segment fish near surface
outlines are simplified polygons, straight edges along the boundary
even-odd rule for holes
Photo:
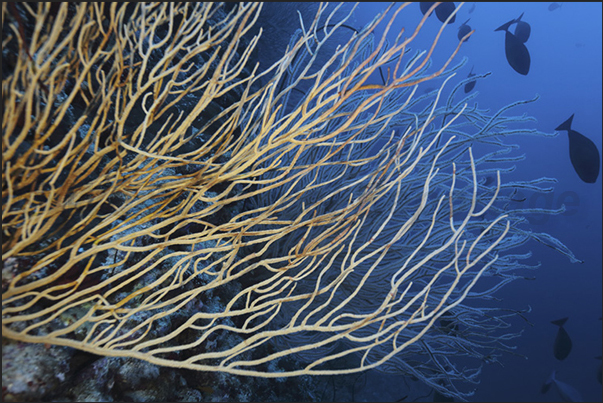
[[[595,183],[598,177],[600,168],[600,157],[598,149],[592,140],[572,129],[571,126],[574,115],[573,115],[555,129],[556,131],[568,131],[570,158],[571,162],[578,176],[586,183]]]
[[[444,23],[449,16],[454,12],[456,8],[454,3],[452,2],[444,2],[439,4],[436,8],[435,13],[436,11],[436,16],[440,21]],[[455,22],[456,15],[453,15],[449,22],[450,24]]]
[[[521,20],[521,17],[522,19],[524,13],[522,13],[519,18],[515,19],[516,25],[514,35],[523,43],[527,42],[530,36],[531,32],[531,28],[530,24],[526,22]]]
[[[456,8],[453,2],[445,2],[438,5],[435,10],[437,18],[442,22],[445,22],[448,17],[454,12]],[[419,2],[420,9],[424,16],[435,3],[436,2]],[[454,23],[456,16],[455,14],[448,23]]]
[[[505,31],[505,55],[510,66],[517,72],[523,75],[527,75],[529,72],[531,62],[531,58],[528,50],[524,43],[513,34],[509,30],[510,25],[516,23],[516,20],[511,20],[498,28],[494,31]]]
[[[554,343],[554,350],[553,348],[555,358],[559,360],[564,360],[568,356],[571,351],[573,345],[568,333],[563,327],[568,318],[567,317],[555,321],[551,321],[551,323],[559,327]]]
[[[423,15],[425,15],[433,5],[436,2],[420,2],[419,5],[420,5],[420,9]]]
[[[553,2],[548,6],[548,10],[551,11],[553,11],[561,7],[561,4],[557,3],[558,2]]]

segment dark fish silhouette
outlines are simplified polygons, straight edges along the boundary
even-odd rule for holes
[[[494,31],[505,31],[505,53],[508,62],[513,69],[520,74],[527,75],[529,71],[531,59],[530,60],[530,55],[524,43],[508,30],[511,25],[518,21],[514,19],[504,24]]]
[[[425,15],[429,10],[433,4],[436,4],[433,2],[420,2],[420,8],[423,15]]]
[[[465,84],[464,88],[464,92],[467,93],[468,93],[473,90],[474,86],[475,88],[476,81],[474,80]],[[476,75],[473,72],[473,67],[475,66],[472,66],[472,68],[469,74],[468,73],[468,78],[469,78]]]
[[[454,3],[450,2],[444,2],[437,6],[435,10],[437,18],[442,22],[445,22],[448,17],[455,11],[455,7]],[[435,2],[420,2],[420,8],[423,15],[425,15],[429,10],[434,3]],[[455,20],[456,15],[451,18],[452,19],[448,22],[452,24]]]
[[[476,4],[474,3],[473,2],[469,10],[468,9],[468,13],[472,13],[475,10]]]
[[[555,321],[551,321],[551,323],[559,327],[554,343],[554,355],[556,359],[560,360],[564,360],[568,356],[571,351],[572,347],[572,342],[568,334],[563,326],[568,319],[567,317]]]
[[[544,382],[541,388],[541,392],[542,394],[546,394],[550,389],[553,383],[554,382],[550,381],[550,377],[548,380]]]
[[[495,175],[488,175],[486,176],[485,176],[481,184],[484,186],[489,186],[492,184],[496,183],[497,180]]]
[[[553,11],[561,7],[561,4],[554,2],[548,6],[548,9],[549,11]]]
[[[457,35],[460,42],[464,36],[465,37],[468,33],[472,32],[471,31],[471,27],[468,25],[466,24],[468,23],[470,19],[469,19],[463,23],[458,29],[458,33]],[[468,37],[466,41],[470,40],[469,39]]]
[[[575,171],[582,180],[587,183],[595,183],[598,177],[600,166],[600,155],[598,150],[593,141],[576,131],[571,129],[571,126],[574,114],[571,117],[556,128],[555,130],[559,131],[564,130],[568,132],[569,141],[570,159]]]
[[[448,17],[455,11],[455,6],[453,2],[444,2],[437,6],[435,11],[437,17],[441,22],[445,22]],[[454,15],[449,22],[450,23],[454,23],[456,15]]]
[[[522,18],[524,13],[522,13],[519,18],[516,19],[516,26],[514,35],[523,43],[526,43],[530,36],[531,31],[531,27],[530,24],[524,21],[521,21],[521,17]]]
[[[554,369],[552,373],[544,384],[541,390],[542,393],[546,393],[554,383],[558,391],[561,396],[562,400],[566,402],[583,402],[582,398],[579,392],[575,388],[568,384],[564,382],[560,381],[556,379],[556,372]]]

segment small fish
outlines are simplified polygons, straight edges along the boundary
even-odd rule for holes
[[[435,11],[437,17],[440,21],[444,23],[449,16],[454,12],[456,8],[454,3],[452,2],[444,2],[437,6]],[[450,19],[449,23],[454,23],[456,15],[455,15]]]
[[[551,11],[553,11],[561,7],[561,4],[556,2],[552,2],[548,7],[548,10]]]
[[[530,67],[531,59],[528,50],[522,41],[509,31],[509,26],[517,22],[515,19],[504,24],[494,31],[505,31],[505,55],[510,66],[518,73],[524,75],[528,74]]]
[[[420,2],[419,5],[420,5],[420,9],[423,15],[425,15],[429,10],[435,2]]]
[[[456,10],[455,6],[453,2],[445,2],[438,5],[435,10],[437,18],[442,22],[445,22],[448,17]],[[424,16],[435,3],[433,2],[420,2],[420,10]],[[448,23],[454,23],[456,15],[454,15]]]
[[[522,13],[519,18],[516,19],[516,26],[514,35],[523,43],[526,43],[530,36],[531,32],[531,28],[530,24],[524,21],[521,21],[522,16],[523,18],[524,13]]]
[[[496,176],[494,175],[486,175],[482,184],[485,186],[489,186],[494,183],[496,182]]]
[[[470,14],[474,11],[476,7],[476,3],[472,3],[471,7],[469,8],[468,13],[470,13]]]
[[[541,394],[546,394],[550,389],[550,387],[554,384],[552,383],[554,382],[550,381],[550,376],[549,379],[543,383],[542,387],[541,388]]]
[[[571,351],[572,347],[572,342],[569,335],[566,331],[563,326],[568,319],[568,317],[553,321],[551,323],[559,327],[554,343],[554,347],[553,349],[555,358],[559,360],[564,360],[568,356]]]
[[[458,29],[457,38],[458,36],[459,41],[461,41],[466,35],[470,33],[472,29],[471,28],[467,23],[468,23],[470,19],[469,19],[463,23]],[[468,38],[465,40],[467,41],[470,39]]]
[[[568,131],[570,158],[571,162],[578,176],[586,183],[595,183],[598,177],[600,166],[600,155],[598,150],[593,141],[576,131],[571,129],[571,126],[574,115],[573,115],[555,129],[556,131]]]
[[[472,80],[465,84],[464,88],[464,92],[467,93],[468,93],[474,89],[476,82],[476,80]],[[473,67],[475,66],[472,66],[472,68],[470,72],[467,77],[469,78],[475,76],[475,75],[473,72]],[[488,184],[485,185],[488,186]]]
[[[564,382],[557,380],[555,376],[556,372],[554,369],[550,376],[544,384],[541,390],[542,393],[546,393],[554,383],[557,388],[562,399],[566,402],[583,402],[582,398],[579,392],[575,388],[568,384]]]

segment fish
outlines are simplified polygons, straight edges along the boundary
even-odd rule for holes
[[[435,10],[437,18],[442,22],[446,22],[446,19],[454,12],[456,8],[453,2],[445,2],[438,5]],[[424,16],[435,3],[433,2],[420,2],[420,10]],[[448,23],[454,23],[456,15],[454,15]]]
[[[437,17],[440,21],[444,23],[449,16],[454,12],[456,8],[453,2],[443,2],[437,6],[435,11]],[[456,15],[453,15],[449,22],[450,23],[454,23]]]
[[[472,13],[474,11],[476,7],[476,3],[472,3],[471,7],[469,8],[468,13]]]
[[[419,5],[420,5],[420,9],[423,15],[425,15],[433,5],[436,2],[420,2]]]
[[[458,31],[457,36],[460,42],[463,38],[464,37],[471,32],[471,27],[468,25],[466,24],[468,23],[470,19],[469,19],[463,23],[458,29]],[[469,40],[469,38],[467,38],[465,42]]]
[[[550,389],[550,388],[553,384],[554,383],[550,381],[550,377],[549,376],[549,380],[545,381],[542,386],[541,389],[541,394],[546,394]]]
[[[566,402],[583,402],[582,398],[580,394],[575,388],[568,384],[564,382],[560,381],[556,379],[556,370],[553,371],[541,389],[541,393],[546,393],[554,383],[562,399]]]
[[[466,93],[470,93],[468,92],[472,91],[475,86],[476,82],[476,80],[472,80],[472,81],[467,82],[464,87],[464,92]],[[470,72],[467,77],[469,78],[475,76],[475,75],[473,72],[473,67],[475,66],[472,66],[472,68]]]
[[[573,113],[569,118],[555,129],[558,131],[568,131],[569,143],[570,159],[573,166],[580,179],[587,183],[595,183],[598,177],[600,169],[600,156],[599,151],[593,141],[580,133],[571,129],[572,122],[574,115]]]
[[[518,74],[527,75],[530,68],[531,58],[528,50],[522,41],[509,31],[509,26],[517,22],[515,19],[504,24],[494,31],[505,31],[505,52],[508,63]]]
[[[548,10],[551,11],[553,11],[561,7],[561,4],[556,2],[552,2],[548,7]]]
[[[524,13],[522,13],[519,18],[516,19],[516,25],[514,34],[522,43],[526,43],[530,36],[531,32],[531,28],[530,24],[520,19],[523,17]]]
[[[485,186],[489,186],[494,183],[497,181],[495,180],[497,180],[495,175],[486,175],[481,183],[481,185]]]
[[[555,321],[551,321],[551,323],[559,327],[554,343],[554,346],[553,350],[555,358],[559,360],[564,360],[568,356],[571,351],[572,347],[572,342],[567,332],[563,326],[568,319],[567,317]]]

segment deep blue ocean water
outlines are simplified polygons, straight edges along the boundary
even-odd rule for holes
[[[558,208],[565,203],[567,211],[562,215],[529,218],[532,231],[549,233],[567,245],[583,264],[573,263],[554,250],[536,242],[531,242],[521,248],[534,252],[528,263],[542,263],[541,269],[526,274],[536,276],[534,281],[520,280],[513,282],[497,294],[504,306],[515,309],[532,308],[527,316],[533,326],[526,325],[522,337],[512,341],[517,347],[516,352],[528,358],[505,354],[501,360],[504,365],[485,365],[473,401],[563,401],[555,387],[542,395],[541,386],[555,369],[557,378],[577,389],[585,401],[602,401],[602,388],[596,377],[600,362],[593,357],[601,355],[602,337],[602,216],[601,175],[593,185],[581,181],[570,163],[568,134],[562,131],[557,137],[551,138],[525,136],[511,138],[512,142],[519,144],[526,157],[505,180],[525,180],[544,176],[556,178],[555,190],[550,195],[527,198],[524,207]],[[467,56],[468,62],[459,73],[459,79],[464,79],[473,65],[475,73],[493,73],[488,79],[478,81],[474,91],[478,91],[477,104],[493,112],[517,100],[531,99],[538,93],[540,100],[514,110],[514,114],[525,113],[536,118],[537,123],[526,123],[530,127],[549,133],[575,113],[572,128],[594,141],[600,153],[602,148],[602,3],[563,3],[560,8],[549,12],[549,3],[476,3],[473,12],[468,13],[474,3],[466,3],[458,12],[455,22],[446,28],[433,56],[434,68],[443,64],[458,43],[457,28],[470,17],[469,25],[476,32],[462,47],[452,66]],[[519,17],[522,12],[522,20],[531,24],[531,35],[526,45],[531,55],[531,69],[525,77],[511,68],[506,59],[504,48],[505,34],[494,30],[506,22]],[[574,344],[566,360],[560,361],[553,356],[553,346],[558,327],[549,322],[565,317],[569,318],[565,327]],[[396,35],[403,26],[408,32],[414,29],[422,17],[418,4],[411,4],[402,14],[391,31]],[[432,15],[413,44],[413,49],[427,48],[442,23]],[[361,3],[355,15],[354,25],[363,26],[387,6],[381,3]],[[374,382],[375,395],[387,399],[386,384]]]

